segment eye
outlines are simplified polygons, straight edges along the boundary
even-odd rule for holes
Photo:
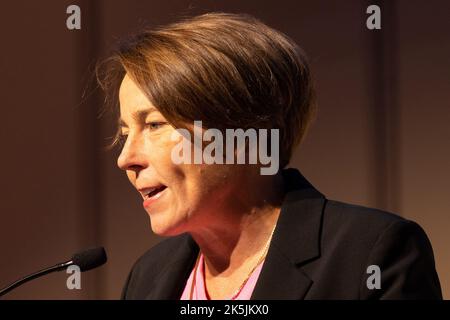
[[[128,135],[126,134],[119,134],[117,138],[116,143],[120,148],[124,148],[123,147],[127,139]]]
[[[150,130],[154,130],[158,129],[167,123],[163,122],[160,122],[156,121],[154,122],[149,122],[145,124]]]

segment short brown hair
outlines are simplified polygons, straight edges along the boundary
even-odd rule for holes
[[[168,121],[176,127],[183,127],[183,123],[201,120],[204,127],[222,130],[229,128],[280,129],[280,168],[286,166],[290,159],[294,147],[301,142],[313,117],[315,97],[308,64],[304,53],[290,38],[264,24],[255,18],[245,14],[207,13],[154,29],[145,30],[120,42],[114,54],[107,60],[108,70],[100,80],[101,85],[117,93],[121,78],[127,73]],[[111,145],[116,145],[118,134]]]

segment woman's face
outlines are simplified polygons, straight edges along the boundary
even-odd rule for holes
[[[228,199],[238,199],[246,174],[237,166],[230,165],[184,164],[174,164],[171,158],[172,149],[181,141],[171,139],[175,130],[131,79],[127,74],[122,81],[119,93],[121,122],[121,132],[126,140],[118,160],[118,166],[125,171],[131,183],[142,195],[146,199],[144,194],[152,190],[152,197],[144,201],[144,207],[150,217],[152,229],[158,235],[174,235],[200,228],[206,227],[211,220],[211,216],[222,214],[226,216],[226,211],[233,211],[233,206]]]

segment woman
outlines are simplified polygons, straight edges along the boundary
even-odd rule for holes
[[[153,30],[145,31],[123,42],[109,62],[106,83],[119,85],[119,90],[110,87],[110,91],[118,93],[120,105],[119,131],[115,141],[123,146],[117,163],[143,198],[143,206],[149,215],[153,233],[170,237],[152,248],[138,260],[131,271],[123,292],[123,299],[371,299],[442,298],[430,244],[423,230],[415,223],[386,212],[328,200],[295,169],[285,169],[295,146],[303,140],[314,113],[314,95],[308,65],[304,54],[292,40],[250,16],[219,13],[209,13]],[[266,171],[268,162],[261,150],[268,151],[276,164],[271,172]],[[219,140],[234,129],[235,137]],[[242,143],[230,144],[234,138]]]

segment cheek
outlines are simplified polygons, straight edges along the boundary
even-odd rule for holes
[[[176,142],[171,141],[168,137],[171,133],[166,133],[163,138],[159,139],[154,142],[149,144],[148,147],[149,152],[148,155],[151,164],[159,173],[163,174],[167,172],[171,172],[176,166],[172,159],[171,154]]]
[[[172,160],[172,151],[177,142],[170,139],[170,131],[162,137],[147,145],[148,151],[147,157],[150,165],[160,178],[162,183],[164,183],[170,187],[177,197],[186,192],[184,184],[186,179],[186,172],[185,167],[189,165],[179,164],[181,165],[175,164]]]
[[[212,165],[186,165],[180,168],[182,171],[185,178],[184,185],[187,193],[186,197],[191,201],[198,205],[216,202],[227,196],[229,183],[229,174],[227,166],[221,165]]]
[[[171,189],[174,203],[178,209],[195,210],[204,205],[214,203],[214,201],[221,201],[228,193],[228,187],[230,187],[234,170],[233,165],[228,165],[214,164],[210,165],[204,164],[176,164],[172,159],[172,151],[180,141],[172,141],[169,132],[149,145],[148,146],[148,158],[151,165],[163,182],[167,184]]]

